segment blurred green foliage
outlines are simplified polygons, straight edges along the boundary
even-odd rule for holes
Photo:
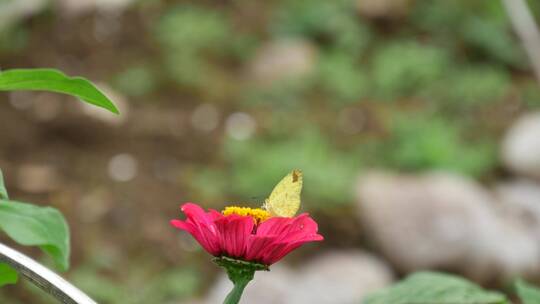
[[[434,46],[424,45],[414,42],[394,42],[388,45],[385,45],[374,54],[373,63],[373,78],[378,95],[386,99],[411,96],[420,92],[431,85],[443,76],[448,70],[450,66],[450,59],[446,50]]]
[[[471,65],[451,71],[443,83],[439,83],[441,87],[439,95],[447,102],[457,104],[456,107],[464,108],[471,106],[500,102],[508,92],[511,86],[510,78],[508,72],[501,69],[494,68],[487,66],[475,66]]]
[[[232,29],[226,16],[218,11],[190,5],[179,5],[168,10],[160,19],[156,25],[155,32],[156,38],[162,45],[166,67],[175,81],[182,85],[198,87],[213,80],[214,74],[218,73],[210,60],[224,55],[232,35]]]
[[[355,2],[351,0],[337,0],[333,1],[317,0],[285,0],[280,3],[274,16],[273,22],[270,24],[270,28],[275,36],[292,36],[308,38],[320,43],[322,47],[329,48],[336,48],[342,51],[347,51],[353,58],[361,55],[363,50],[367,48],[372,37],[371,29],[359,19],[355,12]]]
[[[540,88],[535,80],[530,80],[523,85],[522,90],[522,97],[523,101],[529,108],[536,109],[540,108]]]
[[[186,122],[178,140],[186,140],[185,150],[196,155],[182,166],[182,178],[173,181],[186,191],[185,197],[214,204],[216,208],[232,199],[256,205],[261,204],[281,177],[295,167],[305,171],[304,209],[311,210],[321,208],[340,208],[355,201],[352,195],[356,177],[364,171],[376,168],[403,171],[448,170],[480,178],[498,175],[498,144],[502,132],[511,122],[512,110],[540,109],[540,88],[532,75],[520,43],[513,32],[500,1],[439,1],[415,0],[404,14],[393,14],[390,10],[377,19],[362,13],[354,0],[280,0],[274,1],[186,2],[153,0],[136,2],[129,10],[137,13],[118,18],[131,18],[120,26],[129,28],[134,20],[142,30],[140,40],[150,38],[150,51],[141,42],[141,55],[131,64],[110,62],[109,78],[117,90],[140,103],[136,107],[158,107],[169,102],[168,108],[177,108]],[[156,283],[141,291],[141,301],[130,297],[129,290],[119,290],[114,283],[121,279],[92,264],[79,269],[73,274],[78,284],[104,303],[136,303],[165,302],[169,299],[188,297],[199,288],[196,271],[172,269],[160,274],[140,274],[131,269],[125,278],[150,276]],[[313,49],[313,61],[309,61],[308,73],[299,77],[273,79],[262,84],[252,79],[253,62],[276,41],[296,41]],[[29,51],[35,27],[22,21],[0,35],[0,55],[12,56]],[[201,102],[212,103],[218,113],[218,127],[207,133],[190,130],[190,113]],[[234,112],[247,112],[256,122],[255,134],[243,140],[234,139],[227,131],[229,115]],[[347,117],[354,128],[343,128],[343,117]],[[146,284],[126,281],[125,286],[142,286]],[[538,15],[539,4],[530,0]],[[206,154],[197,155],[202,144]],[[148,18],[141,22],[134,15]]]
[[[306,128],[306,130],[288,138],[262,138],[248,142],[229,139],[225,144],[225,156],[233,165],[229,178],[231,190],[245,197],[255,196],[265,198],[270,194],[272,186],[279,182],[279,177],[283,176],[293,168],[301,168],[304,172],[306,186],[304,193],[312,208],[318,206],[324,208],[330,208],[335,204],[347,203],[351,201],[352,186],[360,165],[360,158],[353,154],[341,151],[334,146],[329,138],[314,128]]]
[[[417,114],[412,116],[398,117],[391,122],[391,135],[388,141],[382,143],[379,148],[383,159],[395,167],[404,170],[415,170],[436,169],[447,170],[469,175],[480,176],[487,173],[497,164],[496,153],[496,146],[484,140],[465,140],[462,136],[464,132],[457,124],[438,117],[431,117],[427,114]]]
[[[318,76],[317,79],[317,84],[328,96],[329,101],[337,104],[348,103],[356,103],[362,98],[368,95],[370,91],[370,79],[359,63],[354,61],[354,57],[349,56],[347,53],[339,52],[332,52],[322,55],[319,62]]]
[[[83,290],[99,303],[120,304],[170,303],[175,303],[186,300],[194,294],[201,284],[197,271],[189,268],[181,269],[169,269],[156,274],[151,274],[149,265],[138,268],[128,270],[119,278],[103,272],[103,269],[90,265],[85,265],[80,267],[70,276],[70,280],[77,286]],[[28,296],[32,295],[39,299],[39,303],[46,304],[54,304],[58,303],[55,299],[34,285],[26,281],[22,281],[22,286]],[[18,304],[28,303],[11,296],[9,289],[1,289],[0,294],[0,303]]]
[[[147,257],[141,257],[133,261],[122,261],[114,251],[106,250],[101,251],[94,249],[95,254],[84,264],[71,273],[69,277],[72,282],[87,293],[95,300],[100,303],[120,304],[167,303],[172,303],[186,300],[196,293],[201,283],[199,274],[195,266],[172,267],[164,268],[155,263],[155,259]]]
[[[523,51],[515,39],[508,19],[500,1],[473,1],[460,0],[451,2],[443,1],[420,1],[412,9],[411,20],[420,31],[429,33],[430,38],[457,51],[466,51],[463,55],[481,61],[490,60],[492,64],[506,65],[523,68],[525,64],[525,59]]]
[[[23,50],[27,45],[28,36],[28,32],[25,28],[21,27],[14,27],[12,28],[0,29],[0,53],[4,52],[7,53],[14,53]]]
[[[165,68],[168,72],[172,80],[185,87],[201,90],[206,90],[211,82],[214,89],[221,93],[221,86],[227,86],[230,79],[227,78],[227,70],[229,63],[239,57],[246,57],[254,46],[255,42],[253,37],[242,33],[239,29],[234,27],[230,18],[227,14],[221,11],[200,6],[185,4],[179,4],[168,9],[160,18],[154,27],[155,37],[161,45]]]
[[[161,42],[166,58],[175,58],[168,67],[179,71],[173,77],[181,84],[196,84],[201,94],[210,96],[223,91],[223,83],[236,88],[230,97],[256,117],[261,126],[255,137],[244,141],[225,138],[220,147],[219,167],[200,166],[189,183],[203,197],[214,199],[222,197],[265,197],[276,180],[293,168],[302,168],[306,173],[306,196],[312,208],[352,202],[351,187],[360,170],[378,167],[409,171],[444,169],[479,177],[493,174],[497,165],[497,149],[498,123],[487,124],[475,119],[475,115],[507,101],[515,85],[513,74],[516,69],[525,70],[525,56],[513,34],[500,3],[459,1],[455,3],[418,1],[410,9],[404,20],[397,17],[389,23],[363,17],[352,0],[327,1],[282,0],[272,5],[262,26],[239,30],[234,24],[243,23],[242,18],[227,9],[214,9],[203,6],[177,6],[164,13],[157,28],[156,37]],[[290,37],[305,42],[317,51],[313,71],[307,77],[278,79],[261,86],[239,78],[225,69],[236,71],[238,65],[248,68],[256,52],[266,46],[263,42]],[[348,107],[361,105],[371,109],[368,113],[379,113],[367,119],[371,123],[354,135],[347,135],[338,127],[339,113]],[[532,107],[536,105],[535,85],[531,85],[522,96],[524,106]],[[239,40],[248,41],[248,52],[233,52]],[[306,124],[294,123],[306,119]]]
[[[152,93],[156,88],[159,78],[151,68],[141,65],[137,66],[132,66],[123,71],[117,75],[115,77],[113,81],[116,88],[117,88],[123,93],[129,96],[138,97],[146,95]]]
[[[200,283],[196,272],[190,269],[172,269],[164,271],[158,274],[149,274],[147,269],[132,269],[120,279],[122,283],[118,285],[118,278],[114,278],[98,273],[95,268],[82,267],[73,275],[72,280],[89,294],[97,301],[101,303],[122,304],[163,303],[170,303],[177,301],[185,300],[195,293]]]

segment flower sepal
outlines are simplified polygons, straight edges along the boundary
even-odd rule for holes
[[[259,263],[245,261],[223,256],[219,257],[214,257],[213,262],[222,267],[226,269],[229,279],[234,283],[248,279],[248,281],[252,280],[254,275],[254,271],[269,271],[269,266]]]
[[[234,288],[228,295],[223,303],[226,304],[234,304],[238,303],[244,290],[247,285],[254,277],[255,271],[269,271],[269,266],[259,263],[245,261],[223,256],[213,258],[213,262],[225,269],[229,278],[234,283]]]

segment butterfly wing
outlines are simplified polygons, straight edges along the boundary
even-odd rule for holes
[[[301,196],[300,198],[303,182],[303,178],[301,170],[294,170],[283,178],[274,188],[269,197],[265,202],[265,209],[270,212],[271,215],[285,217],[293,217],[297,212],[300,206],[301,200]]]

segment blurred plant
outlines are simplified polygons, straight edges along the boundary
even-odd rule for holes
[[[405,97],[417,94],[431,85],[445,74],[451,63],[451,59],[446,50],[434,46],[424,45],[415,42],[407,41],[408,42],[394,43],[385,46],[378,50],[373,59],[372,71],[375,88],[378,96],[385,98]]]
[[[427,32],[436,38],[439,36],[443,36],[445,40],[457,40],[450,37],[456,35],[456,30],[461,22],[467,14],[467,10],[461,6],[454,3],[443,1],[417,1],[413,8],[410,19],[413,24],[421,30]]]
[[[89,294],[91,294],[94,299],[99,302],[110,303],[119,303],[124,300],[122,290],[114,279],[102,274],[96,269],[92,267],[82,266],[77,268],[74,273],[70,275],[71,280],[78,286],[83,289]]]
[[[513,36],[508,19],[500,1],[478,1],[474,2],[463,0],[450,3],[443,1],[419,1],[413,11],[411,20],[418,28],[429,33],[433,39],[442,45],[446,45],[454,49],[464,48],[469,49],[462,54],[476,54],[482,60],[490,59],[494,63],[521,68],[525,67],[525,56],[518,43]]]
[[[222,69],[225,59],[238,55],[243,56],[254,42],[249,37],[233,30],[230,20],[220,11],[193,5],[177,5],[166,12],[160,19],[155,28],[155,36],[162,46],[164,54],[166,67],[173,79],[184,86],[196,88],[216,89],[216,85],[226,80],[225,73]]]
[[[189,178],[189,183],[197,195],[196,196],[201,198],[202,200],[210,202],[214,202],[218,201],[222,199],[226,196],[228,187],[228,182],[227,184],[228,177],[225,171],[221,169],[216,169],[205,167],[201,168],[196,168],[193,173],[195,174]]]
[[[14,53],[22,50],[27,46],[28,40],[28,31],[23,27],[19,26],[17,27],[12,27],[4,29],[0,29],[0,53]]]
[[[360,67],[358,63],[354,61],[352,57],[345,53],[331,52],[320,57],[319,68],[316,84],[317,82],[317,87],[321,87],[328,95],[329,100],[338,104],[356,102],[361,98],[368,94],[370,87],[370,80],[368,76]]]
[[[438,303],[483,304],[508,304],[512,303],[504,294],[497,292],[484,290],[479,286],[463,278],[449,274],[433,272],[418,272],[409,275],[406,278],[390,287],[374,292],[366,297],[362,302],[364,304],[388,304]],[[540,288],[534,286],[521,280],[516,280],[514,284],[514,288],[522,304],[535,304],[540,303]]]
[[[316,129],[306,127],[306,129],[294,135],[290,135],[282,139],[262,138],[246,141],[228,140],[225,144],[224,156],[231,163],[230,188],[236,194],[244,197],[263,196],[267,194],[267,185],[274,181],[291,167],[301,167],[305,173],[305,182],[311,186],[305,189],[305,198],[310,201],[310,205],[322,208],[330,208],[336,204],[350,203],[352,195],[351,191],[353,183],[359,168],[359,159],[353,154],[338,150],[327,138]]]
[[[130,96],[137,97],[143,96],[150,93],[156,89],[157,83],[157,76],[152,69],[142,65],[136,65],[130,67],[119,74],[115,77],[114,83],[117,88],[123,93]]]
[[[156,38],[162,43],[164,47],[178,51],[192,54],[193,53],[201,50],[208,53],[219,53],[225,49],[219,47],[221,43],[228,39],[231,32],[231,27],[226,17],[221,12],[190,5],[180,5],[169,9],[160,19],[156,28]]]
[[[515,67],[523,68],[526,67],[525,55],[523,51],[519,48],[519,44],[513,36],[509,24],[500,22],[496,20],[485,18],[481,18],[477,16],[473,16],[466,19],[461,25],[461,35],[468,46],[479,52],[482,58],[490,58],[495,62],[500,62]]]
[[[380,145],[378,149],[383,162],[387,162],[392,167],[407,170],[442,169],[453,171],[475,176],[480,176],[492,170],[496,164],[496,149],[495,145],[485,141],[468,141],[463,139],[461,130],[457,125],[443,119],[434,117],[430,118],[416,115],[397,117],[391,124],[391,134],[389,139]]]
[[[49,207],[43,207],[11,200],[8,196],[1,171],[0,172],[0,229],[16,242],[26,246],[37,246],[52,259],[58,268],[63,271],[67,270],[69,266],[70,247],[69,228],[62,214],[56,209]],[[114,113],[119,113],[115,105],[89,81],[81,77],[69,77],[56,70],[48,69],[14,69],[0,72],[0,91],[36,90],[63,93],[77,97],[83,101],[108,110]],[[5,263],[0,263],[0,286],[17,283],[17,271]],[[53,292],[44,288],[44,291]]]
[[[480,286],[456,276],[442,273],[428,272],[419,272],[410,275],[400,282],[392,286],[373,293],[364,299],[363,304],[389,304],[437,303],[484,304],[507,304],[508,302],[504,295],[496,292],[488,291],[483,290]]]
[[[225,49],[224,46],[231,35],[231,31],[230,26],[226,18],[220,12],[189,5],[182,5],[168,10],[161,18],[157,24],[156,29],[156,37],[162,45],[164,49],[167,66],[175,80],[184,85],[191,86],[199,86],[204,84],[214,72],[212,66],[207,60],[208,56],[220,56]]]
[[[522,93],[522,99],[525,104],[528,108],[535,109],[536,109],[540,108],[540,87],[537,81],[532,80],[527,82],[524,86],[521,91]]]
[[[306,99],[307,93],[311,87],[310,79],[301,78],[301,79],[278,80],[267,86],[256,86],[247,88],[242,97],[242,102],[246,105],[252,107],[258,107],[268,105],[279,106],[285,108],[293,108],[300,109],[304,107]]]
[[[517,280],[515,284],[515,287],[517,294],[522,301],[522,304],[533,304],[540,303],[540,288],[539,288],[528,283],[522,280]]]
[[[199,277],[195,271],[189,268],[177,269],[171,269],[157,273],[150,273],[150,268],[143,265],[137,269],[132,269],[128,270],[128,275],[124,272],[121,279],[111,277],[100,273],[98,269],[89,265],[77,269],[72,276],[72,280],[79,286],[85,290],[95,298],[99,303],[122,304],[167,303],[185,300],[193,295],[200,285]],[[123,287],[119,287],[119,280]]]
[[[437,92],[434,92],[432,98],[437,98],[436,96],[452,104],[451,107],[459,107],[468,111],[470,106],[496,102],[502,100],[509,91],[511,84],[511,80],[507,72],[502,69],[492,68],[488,66],[480,66],[471,66],[455,69],[442,79]]]
[[[317,0],[283,0],[275,15],[275,20],[271,23],[273,33],[278,36],[298,36],[307,37],[320,42],[324,43],[342,51],[358,56],[366,49],[371,39],[372,35],[371,31],[366,24],[362,23],[355,14],[355,2],[351,0],[337,0],[333,1]]]

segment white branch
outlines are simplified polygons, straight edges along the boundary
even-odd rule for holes
[[[502,0],[515,30],[522,42],[530,60],[535,74],[540,83],[540,31],[539,31],[533,16],[530,11],[526,0]]]
[[[84,293],[52,271],[25,255],[0,243],[0,263],[6,263],[18,271],[18,273],[24,276],[31,282],[46,292],[58,299],[61,303],[68,304],[98,304],[90,298]]]

